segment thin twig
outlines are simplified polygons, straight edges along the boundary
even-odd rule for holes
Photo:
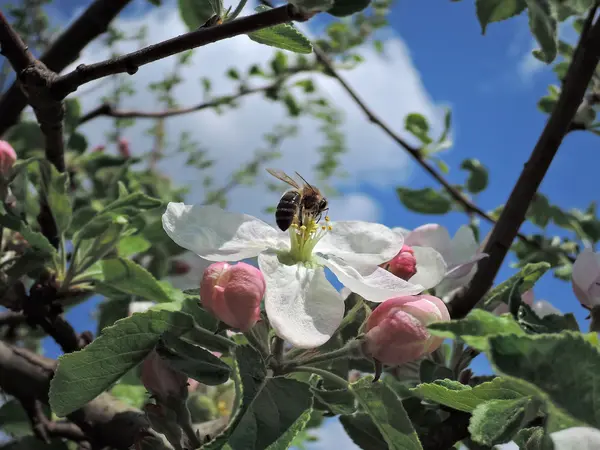
[[[214,42],[292,21],[306,21],[307,17],[299,13],[298,8],[291,4],[283,6],[259,13],[244,17],[219,25],[199,29],[119,57],[88,65],[81,64],[73,71],[58,78],[51,86],[51,90],[57,98],[63,98],[85,83],[111,75],[122,73],[135,74],[141,66],[191,49],[200,47]]]
[[[80,52],[92,41],[107,30],[109,24],[131,0],[95,0],[70,27],[63,32],[42,55],[40,59],[50,70],[59,73],[79,57]],[[20,115],[27,105],[27,100],[19,86],[16,80],[0,99],[0,136],[19,120]]]
[[[19,399],[28,416],[35,435],[46,444],[50,444],[50,437],[56,437],[65,438],[76,442],[87,441],[88,437],[83,432],[79,426],[71,422],[65,421],[60,421],[56,422],[51,420],[45,415],[41,401],[32,397],[29,398]]]
[[[540,137],[516,184],[513,189],[496,225],[493,229],[483,251],[490,256],[478,263],[478,271],[468,287],[457,294],[448,305],[453,318],[464,317],[477,303],[492,285],[494,279],[526,215],[527,211],[565,136],[569,131],[570,125],[582,101],[600,59],[600,21],[592,25],[596,10],[594,6],[589,14],[565,78],[564,87]]]

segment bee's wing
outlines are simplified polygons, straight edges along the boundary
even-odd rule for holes
[[[301,188],[298,183],[284,172],[283,171],[269,168],[267,168],[266,171],[276,178],[286,183],[299,190],[301,189]]]
[[[320,192],[317,188],[313,186],[309,183],[297,172],[294,173],[304,182],[305,186],[316,194],[320,194]]]

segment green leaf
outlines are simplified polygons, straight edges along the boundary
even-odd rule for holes
[[[235,375],[238,394],[238,407],[226,430],[202,448],[209,450],[221,449],[227,444],[232,449],[250,448],[254,450],[274,449],[286,449],[293,438],[306,424],[307,418],[306,412],[312,409],[312,396],[309,389],[309,385],[289,378],[278,377],[274,378],[267,377],[266,368],[259,353],[249,346],[240,346],[235,349]]]
[[[350,384],[350,389],[354,394],[365,413],[369,415],[388,445],[389,450],[418,450],[422,449],[419,439],[405,410],[399,397],[385,384],[380,382],[372,383],[372,377],[370,376],[361,379],[355,383]]]
[[[326,12],[336,17],[343,17],[348,16],[363,10],[369,6],[371,0],[334,0],[334,6]]]
[[[67,443],[59,438],[52,439],[50,443],[46,443],[35,436],[26,436],[1,446],[0,450],[69,450]]]
[[[451,211],[452,207],[451,201],[444,195],[431,188],[426,188],[418,190],[414,190],[409,188],[404,188],[400,187],[396,189],[401,202],[405,205],[405,207],[412,211],[425,214],[445,214]]]
[[[82,350],[61,356],[58,361],[58,366],[50,385],[49,400],[52,411],[60,417],[66,416],[104,392],[124,374],[141,362],[153,349],[164,332],[168,331],[176,335],[180,335],[194,326],[192,316],[176,311],[157,311],[149,310],[143,313],[135,313],[131,316],[117,321],[113,326],[105,328],[100,336]]]
[[[479,193],[486,189],[488,182],[488,170],[476,159],[466,159],[461,163],[461,168],[469,172],[469,176],[466,183],[466,187],[469,192],[473,194]]]
[[[76,98],[69,98],[64,101],[65,110],[64,115],[64,125],[66,133],[72,133],[79,124],[79,120],[81,115],[81,106],[79,100]]]
[[[521,426],[534,419],[539,407],[540,403],[528,397],[511,400],[495,400],[482,403],[476,407],[470,420],[469,431],[472,439],[476,442],[490,446],[507,442],[517,433]]]
[[[411,113],[406,116],[405,121],[405,129],[419,139],[425,145],[429,144],[433,141],[429,136],[429,132],[430,128],[427,119],[423,115],[415,113]]]
[[[110,391],[111,394],[123,402],[135,408],[141,408],[148,398],[147,389],[142,385],[135,385],[124,383],[119,383],[113,387]]]
[[[520,280],[524,280],[519,289],[521,294],[532,288],[535,284],[545,273],[551,267],[549,263],[545,262],[540,262],[538,263],[530,263],[526,265],[517,273],[505,281],[501,283],[489,291],[483,299],[482,303],[487,308],[491,308],[501,302],[508,303],[508,295],[514,284]]]
[[[222,6],[219,12],[219,5],[223,4],[217,0],[213,1],[209,0],[178,0],[179,13],[182,20],[190,31],[196,30],[216,14],[219,15],[222,10]]]
[[[159,302],[169,302],[173,301],[169,294],[164,288],[146,269],[132,261],[124,258],[118,258],[100,261],[100,265],[102,272],[96,276],[97,282],[100,286],[104,285],[111,289],[119,291],[128,294],[138,296],[145,300]]]
[[[20,437],[30,435],[32,434],[31,423],[27,414],[19,401],[15,399],[10,399],[0,406],[0,428],[2,432],[14,437]]]
[[[520,449],[529,450],[554,450],[554,446],[549,436],[545,432],[544,427],[535,427],[531,428],[526,428],[522,429],[515,435],[513,439]]]
[[[525,0],[476,0],[476,6],[477,16],[481,26],[482,34],[485,34],[488,23],[503,21],[521,13],[525,10],[526,6]]]
[[[32,230],[22,221],[17,217],[10,213],[0,215],[0,226],[19,232],[32,247],[42,252],[55,256],[57,255],[56,250],[43,234]]]
[[[250,39],[258,43],[302,54],[308,54],[312,53],[312,46],[309,40],[291,24],[282,24],[262,29],[248,34]],[[272,8],[262,5],[254,9],[258,13],[267,11]]]
[[[71,201],[68,192],[69,186],[67,173],[60,173],[54,165],[46,161],[40,161],[39,167],[42,179],[42,189],[46,200],[56,224],[59,234],[65,232],[69,226],[72,215],[72,210]]]
[[[221,360],[208,351],[198,346],[192,344],[168,332],[163,334],[157,346],[157,352],[165,359],[169,361],[169,365],[175,369],[180,371],[199,382],[211,386],[225,383],[229,379],[230,373],[230,367]]]
[[[584,339],[584,334],[566,331],[559,334],[515,336],[496,336],[491,338],[489,355],[492,363],[501,372],[524,380],[545,393],[554,404],[568,413],[573,417],[594,427],[600,427],[600,417],[597,406],[600,400],[597,396],[600,392],[600,354],[597,347]]]
[[[356,400],[354,395],[346,389],[324,389],[321,381],[319,383],[311,387],[311,391],[319,401],[326,405],[333,414],[348,415],[355,413],[356,411]]]
[[[480,351],[487,351],[489,344],[487,339],[493,336],[508,334],[521,335],[525,333],[511,316],[498,316],[479,309],[475,309],[470,312],[468,316],[463,319],[434,323],[428,326],[432,334],[446,338],[459,338],[472,347]]]
[[[122,238],[118,243],[117,248],[119,256],[124,257],[128,257],[136,254],[141,253],[147,250],[151,247],[151,243],[141,235],[133,235]]]
[[[334,6],[334,0],[294,0],[290,2],[290,3],[304,10],[309,12],[322,11],[326,11],[330,9]]]
[[[373,422],[368,414],[358,413],[357,414],[351,415],[340,416],[340,421],[348,435],[357,446],[364,450],[380,450],[388,448],[386,442],[376,426]]]
[[[541,47],[541,51],[536,54],[543,62],[550,63],[555,59],[558,51],[557,22],[555,11],[551,4],[551,0],[524,0],[527,5],[530,29],[532,33]]]
[[[88,147],[88,143],[86,138],[83,134],[76,132],[71,134],[67,143],[67,148],[75,151],[80,154],[84,153]]]
[[[522,398],[532,394],[529,390],[525,389],[519,384],[510,379],[498,377],[493,380],[480,384],[474,387],[467,386],[457,381],[447,379],[441,380],[437,380],[432,383],[421,384],[411,389],[411,392],[423,399],[428,400],[460,411],[471,412],[480,405],[491,400],[512,400]]]

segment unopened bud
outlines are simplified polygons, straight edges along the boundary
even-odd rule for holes
[[[223,262],[211,264],[204,272],[200,287],[201,302],[204,307],[221,321],[234,328],[245,332],[252,328],[260,317],[260,305],[266,289],[265,279],[260,270],[248,264],[241,262],[233,265]]]
[[[157,403],[166,405],[171,403],[169,399],[180,400],[187,398],[187,388],[188,376],[170,367],[168,363],[160,357],[160,356],[154,349],[146,358],[142,364],[141,375],[141,381],[145,387],[157,401]]]
[[[365,335],[362,349],[365,355],[390,366],[394,366],[414,361],[434,351],[441,346],[444,339],[432,335],[426,327],[431,323],[450,320],[449,312],[443,301],[436,297],[429,295],[418,295],[393,298],[385,301],[376,308],[368,319],[365,330]]]
[[[12,146],[6,141],[0,139],[0,176],[6,177],[10,174],[12,167],[16,161],[17,157],[16,153]]]
[[[124,138],[119,138],[117,147],[119,153],[123,158],[128,159],[130,156],[130,145],[128,140]]]
[[[387,263],[386,267],[391,273],[398,277],[408,281],[413,276],[417,273],[417,260],[411,247],[407,245],[404,245],[400,251],[392,260]]]

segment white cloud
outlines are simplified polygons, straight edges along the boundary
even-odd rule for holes
[[[167,120],[167,134],[174,146],[181,131],[190,131],[194,140],[198,141],[218,162],[213,170],[214,179],[225,182],[229,173],[251,159],[255,148],[264,147],[262,136],[278,124],[290,122],[281,104],[266,101],[260,96],[248,96],[240,100],[240,108],[221,115],[207,110]],[[440,132],[442,120],[440,109],[433,104],[412,61],[407,47],[398,36],[387,38],[385,56],[381,56],[369,47],[362,52],[367,62],[343,75],[359,92],[373,110],[387,120],[393,129],[409,139],[403,132],[404,116],[411,112],[418,112],[429,118],[434,132]],[[383,187],[405,182],[409,172],[407,155],[377,127],[371,124],[334,79],[321,75],[313,75],[320,92],[345,113],[344,130],[349,150],[342,158],[342,168],[351,175],[350,180],[344,180],[344,186],[354,191],[359,183],[369,183]],[[192,57],[193,65],[182,74],[185,80],[174,93],[182,106],[202,102],[201,77],[208,77],[212,80],[214,95],[230,94],[236,85],[223,75],[232,65],[242,72],[255,63],[266,63],[273,55],[274,49],[253,42],[244,35],[199,48]],[[314,179],[312,167],[320,160],[317,150],[323,138],[318,131],[319,123],[312,119],[302,118],[297,122],[300,130],[297,137],[285,140],[281,149],[283,156],[273,166],[289,172],[298,171],[309,180]],[[176,9],[164,5],[143,17],[121,19],[117,25],[132,32],[142,25],[148,25],[150,43],[158,42],[185,32],[185,28]],[[146,88],[149,83],[158,80],[171,71],[174,63],[172,57],[139,68],[132,80],[139,92],[122,107],[151,111],[158,110],[153,98]],[[229,209],[259,215],[264,207],[275,204],[280,194],[267,192],[260,187],[244,187],[234,188],[230,194]],[[333,220],[344,218],[377,220],[379,208],[374,200],[361,193],[331,202],[337,209],[330,211]],[[185,166],[183,158],[175,157],[163,163],[163,170],[179,183],[193,185],[188,201],[199,202],[204,198],[197,170]],[[138,120],[136,125],[126,131],[125,136],[130,140],[133,153],[146,153],[152,146],[152,138],[144,132],[152,122]],[[82,126],[92,146],[102,143],[112,121],[106,118],[98,118]],[[109,82],[81,98],[84,113],[97,106],[110,87]],[[79,64],[96,62],[108,56],[106,50],[97,45],[89,47],[71,68]],[[122,45],[120,51],[133,51],[133,45]],[[91,84],[79,89],[89,89]]]

